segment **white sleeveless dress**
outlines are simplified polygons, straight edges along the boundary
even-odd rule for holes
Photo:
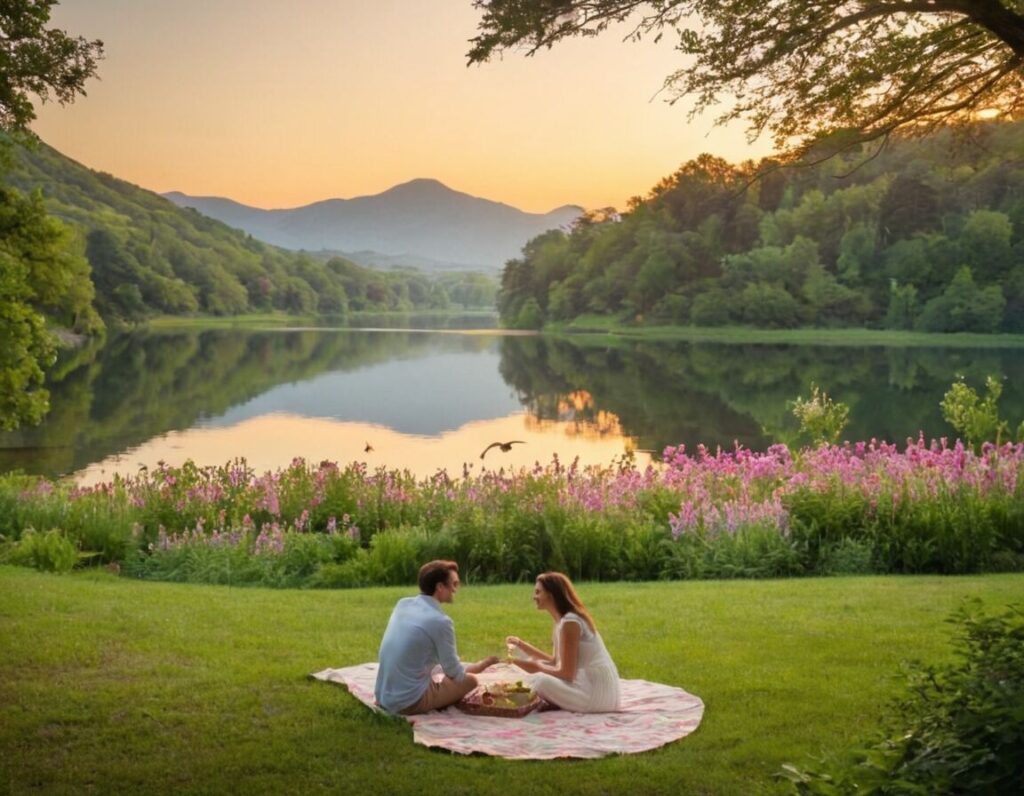
[[[536,673],[529,676],[529,684],[541,697],[563,709],[576,712],[610,712],[618,710],[620,698],[618,671],[599,634],[591,630],[585,620],[571,612],[564,615],[554,627],[554,659],[559,660],[559,642],[563,626],[567,623],[574,623],[580,626],[580,637],[576,677],[570,682],[545,673]]]

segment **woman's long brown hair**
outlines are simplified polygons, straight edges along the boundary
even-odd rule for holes
[[[556,608],[561,616],[572,611],[584,619],[592,631],[596,633],[596,627],[592,618],[577,594],[570,579],[565,575],[559,572],[546,572],[538,575],[537,580],[546,591],[552,595]]]

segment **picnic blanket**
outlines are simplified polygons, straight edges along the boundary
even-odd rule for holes
[[[452,707],[420,715],[405,717],[413,726],[414,741],[428,747],[437,747],[463,754],[479,753],[513,759],[595,758],[611,754],[636,753],[656,748],[686,736],[697,728],[703,716],[704,706],[702,699],[679,688],[643,680],[621,679],[621,706],[618,712],[585,714],[559,710],[535,712],[521,718],[511,718],[471,715]],[[381,710],[374,703],[374,687],[378,664],[372,662],[336,669],[325,669],[310,676],[316,679],[343,685],[358,699],[373,710]],[[507,664],[499,664],[476,676],[483,683],[522,679],[522,670]]]

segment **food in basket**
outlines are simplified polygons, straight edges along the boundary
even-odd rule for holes
[[[543,702],[532,690],[520,681],[514,683],[498,682],[479,686],[457,703],[456,707],[462,711],[478,715],[519,718],[541,707]]]
[[[484,701],[488,697],[493,700],[495,707],[518,708],[529,704],[530,700],[534,699],[534,690],[520,680],[513,682],[497,682],[491,683],[484,688]]]
[[[520,680],[514,683],[504,682],[491,683],[486,686],[481,700],[484,704],[488,704],[497,707],[520,707],[529,703],[534,697],[534,691]]]

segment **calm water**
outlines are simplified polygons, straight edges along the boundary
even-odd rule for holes
[[[460,330],[305,330],[144,332],[119,336],[64,358],[53,371],[51,414],[41,427],[0,436],[0,471],[16,469],[92,482],[161,462],[221,464],[241,455],[259,469],[285,466],[295,457],[407,468],[426,476],[443,467],[450,472],[547,463],[553,458],[607,464],[630,451],[641,462],[670,444],[765,447],[795,428],[787,403],[815,383],[851,407],[847,438],[902,440],[923,431],[927,437],[949,435],[938,404],[957,373],[978,387],[988,374],[1005,376],[1002,416],[1024,418],[1024,349],[906,349],[688,343],[624,342],[611,347],[586,338],[567,340]],[[506,453],[493,449],[482,462],[478,454],[492,441],[523,440]]]

